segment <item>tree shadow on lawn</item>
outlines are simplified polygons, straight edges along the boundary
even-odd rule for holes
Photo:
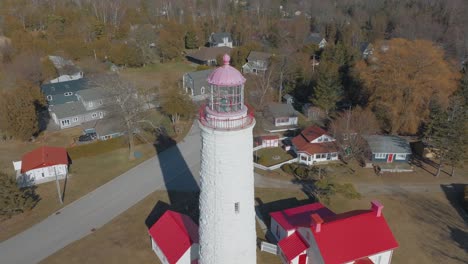
[[[418,239],[422,249],[436,261],[450,259],[457,262],[466,263],[468,260],[467,258],[463,259],[463,254],[456,253],[457,249],[451,245],[455,245],[466,253],[468,244],[466,233],[466,226],[446,204],[437,199],[428,197],[423,194],[410,193],[403,191],[392,194],[398,196],[405,204],[401,213],[408,213],[415,222],[424,232],[418,233]],[[449,191],[449,202],[452,198],[451,190]],[[404,246],[402,241],[400,241],[400,246]],[[448,243],[452,241],[456,243]]]

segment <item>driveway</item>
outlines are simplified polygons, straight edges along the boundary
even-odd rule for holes
[[[36,263],[71,243],[91,233],[93,229],[99,228],[156,190],[170,189],[181,190],[194,190],[198,189],[196,182],[198,182],[200,165],[200,150],[201,146],[199,126],[195,124],[184,141],[137,166],[72,203],[68,205],[39,223],[19,234],[5,241],[0,244],[0,264],[23,264]]]

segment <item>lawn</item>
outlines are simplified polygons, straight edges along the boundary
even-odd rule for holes
[[[255,161],[260,164],[268,167],[291,159],[294,158],[290,153],[285,151],[281,148],[280,147],[277,147],[273,148],[265,148],[258,150],[254,152],[254,161]]]
[[[395,195],[376,195],[366,196],[359,200],[350,200],[339,197],[332,199],[330,208],[337,213],[359,209],[369,209],[371,200],[377,199],[383,203],[385,207],[383,212],[400,246],[394,253],[392,263],[398,264],[441,263],[467,263],[468,257],[463,248],[466,244],[466,235],[468,231],[466,225],[442,193],[427,193],[419,194],[399,193]],[[43,261],[42,263],[160,263],[151,249],[145,222],[149,215],[153,210],[158,201],[169,202],[169,195],[165,192],[160,191],[152,194],[92,234],[71,244]],[[273,189],[257,189],[255,194],[258,201],[262,202],[266,211],[272,211],[300,204],[308,198],[301,191],[289,191]],[[178,202],[173,205],[177,210],[191,212],[192,218],[196,215],[197,205],[196,193],[178,193],[170,197],[177,197]],[[257,250],[257,263],[280,263],[279,259],[273,255]],[[263,240],[263,234],[257,224],[257,236]]]
[[[143,88],[151,88],[155,86],[159,86],[164,78],[168,77],[174,80],[182,79],[182,75],[187,72],[196,70],[196,65],[186,62],[170,62],[165,64],[160,63],[154,64],[139,68],[127,68],[121,71],[120,70],[120,75],[128,80],[135,82],[138,87]],[[162,86],[161,89],[165,89]]]

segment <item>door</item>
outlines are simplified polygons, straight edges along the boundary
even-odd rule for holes
[[[327,155],[327,160],[330,160],[331,158],[331,154],[329,152]]]
[[[300,255],[299,258],[298,264],[307,264],[307,254],[302,254],[304,255]]]
[[[394,154],[388,154],[387,161],[387,163],[392,163],[393,161]]]

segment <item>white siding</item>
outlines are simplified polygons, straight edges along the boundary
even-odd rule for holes
[[[200,123],[202,140],[202,158],[200,174],[201,178],[200,183],[201,187],[200,200],[200,226],[199,230],[200,240],[200,263],[207,264],[236,264],[240,263],[247,264],[256,263],[256,234],[254,200],[254,186],[253,161],[251,157],[253,150],[252,132],[255,122],[247,128],[231,131],[224,131],[216,130],[206,127]],[[235,203],[239,203],[239,212],[235,211]]]
[[[286,121],[282,121],[283,118],[275,118],[275,126],[282,126],[297,125],[298,118],[296,117],[284,117],[289,119]]]
[[[38,184],[48,182],[56,179],[56,174],[60,179],[64,178],[67,173],[67,165],[63,164],[59,164],[61,165],[57,165],[41,168],[35,169],[27,171],[23,174],[18,176],[17,181],[21,184],[27,184],[29,185],[34,184]]]
[[[282,228],[272,217],[270,225],[270,230],[273,234],[275,238],[279,241],[284,238],[292,234],[292,232],[288,233],[284,228]]]
[[[309,249],[307,250],[308,258],[308,263],[319,264],[324,264],[324,262],[315,240],[314,236],[310,229],[311,228],[303,228],[303,227],[298,229],[299,233],[302,235],[303,239],[307,241],[309,245]]]
[[[155,253],[158,257],[160,261],[164,264],[169,264],[168,260],[166,258],[163,253],[153,239],[151,237],[151,240],[152,248]]]

